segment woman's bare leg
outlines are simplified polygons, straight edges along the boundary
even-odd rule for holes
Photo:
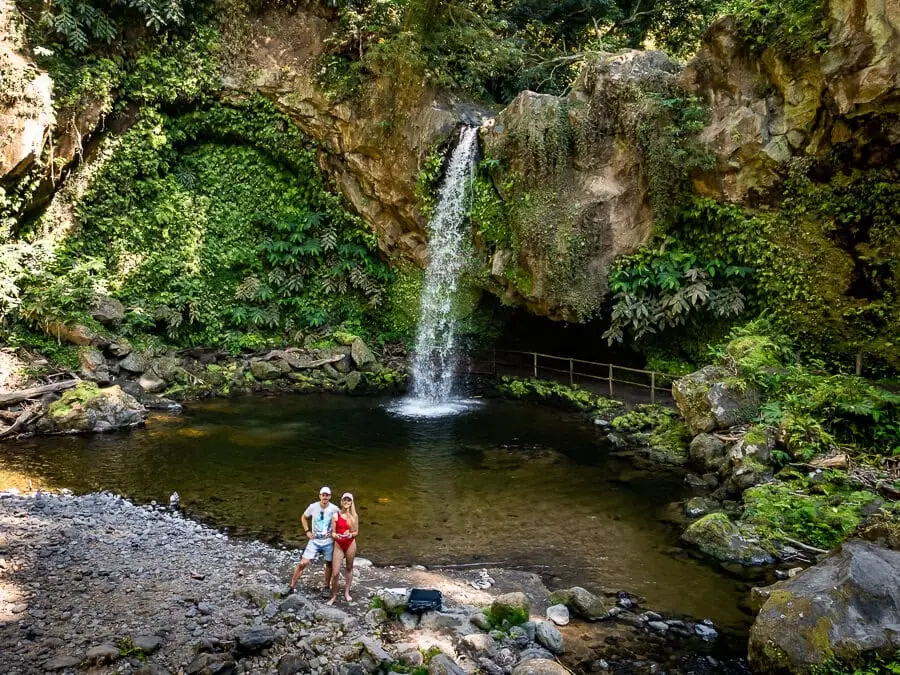
[[[330,582],[331,592],[331,596],[329,600],[326,604],[333,605],[336,600],[338,589],[339,575],[341,564],[345,556],[342,548],[335,543],[332,565],[332,572]]]
[[[350,590],[353,573],[353,562],[354,562],[357,550],[357,546],[355,538],[346,553],[345,591],[345,598],[348,603],[353,601],[350,594]]]

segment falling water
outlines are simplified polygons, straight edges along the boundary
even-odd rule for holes
[[[456,315],[453,308],[461,269],[465,260],[465,225],[468,198],[471,194],[471,185],[477,148],[477,128],[467,127],[462,129],[439,193],[439,201],[434,215],[428,227],[429,239],[429,264],[426,271],[412,371],[412,399],[405,407],[408,413],[412,407],[423,414],[439,414],[458,411],[459,406],[453,402],[456,359],[455,350]]]

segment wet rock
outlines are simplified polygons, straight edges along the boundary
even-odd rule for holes
[[[52,321],[41,325],[47,334],[55,339],[64,341],[79,346],[93,346],[102,349],[109,345],[109,340],[103,335],[81,324],[68,325],[61,322],[56,322]]]
[[[726,462],[726,446],[724,442],[712,435],[707,433],[698,433],[691,442],[689,454],[692,461],[707,471],[717,472],[725,466]]]
[[[558,605],[553,605],[547,608],[546,613],[546,617],[555,624],[561,626],[567,625],[570,620],[569,609],[563,604],[556,604]]]
[[[505,670],[491,660],[485,657],[480,657],[477,661],[479,670],[486,675],[505,675]]]
[[[751,629],[748,651],[751,667],[761,672],[791,671],[800,672],[829,661],[864,661],[877,653],[892,654],[900,647],[900,586],[900,553],[860,540],[850,540],[818,564],[788,580],[779,582],[765,589],[767,597]]]
[[[699,623],[694,626],[694,633],[703,640],[710,641],[715,641],[718,637],[718,632],[714,627],[703,623]]]
[[[356,393],[361,392],[365,381],[363,373],[356,371],[349,372],[346,377],[346,384],[348,393]]]
[[[250,368],[251,372],[256,379],[262,381],[279,379],[283,373],[281,369],[271,361],[260,360],[256,360],[250,362]]]
[[[485,614],[481,611],[477,611],[469,615],[469,620],[473,625],[482,630],[486,631],[490,629],[490,624]]]
[[[423,664],[424,658],[421,652],[416,649],[405,651],[399,654],[398,659],[401,663],[412,668],[418,668]]]
[[[373,608],[367,612],[364,618],[365,624],[370,627],[376,627],[388,621],[388,614],[381,608]]]
[[[713,499],[704,497],[693,497],[685,502],[684,507],[684,513],[690,518],[698,518],[708,514],[720,508],[720,504]]]
[[[61,398],[50,406],[47,414],[38,423],[38,429],[45,433],[68,433],[101,432],[138,425],[142,423],[147,413],[146,409],[135,399],[117,386],[100,389],[94,384],[85,382],[64,393]]]

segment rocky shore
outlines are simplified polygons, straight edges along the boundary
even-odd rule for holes
[[[718,639],[715,627],[637,609],[638,600],[622,592],[599,597],[578,588],[549,593],[536,575],[512,570],[378,568],[359,558],[352,604],[324,605],[321,568],[314,564],[294,595],[286,595],[285,582],[299,553],[251,541],[237,541],[160,506],[140,506],[108,493],[81,496],[47,493],[18,494],[15,490],[0,493],[0,673],[88,672],[161,674],[270,673],[311,673],[426,672],[434,675],[473,672],[526,674],[606,671],[653,672],[662,667],[676,671],[741,672],[743,661],[714,657]],[[444,600],[443,610],[414,614],[406,610],[406,592],[413,587],[441,589]]]

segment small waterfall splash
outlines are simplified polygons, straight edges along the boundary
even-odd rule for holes
[[[462,129],[440,189],[438,205],[429,225],[429,260],[421,302],[421,308],[412,369],[412,397],[403,407],[402,412],[413,415],[436,416],[458,412],[467,406],[461,401],[453,402],[456,361],[456,320],[454,304],[461,269],[465,261],[466,231],[464,227],[477,149],[477,127],[467,127]]]

